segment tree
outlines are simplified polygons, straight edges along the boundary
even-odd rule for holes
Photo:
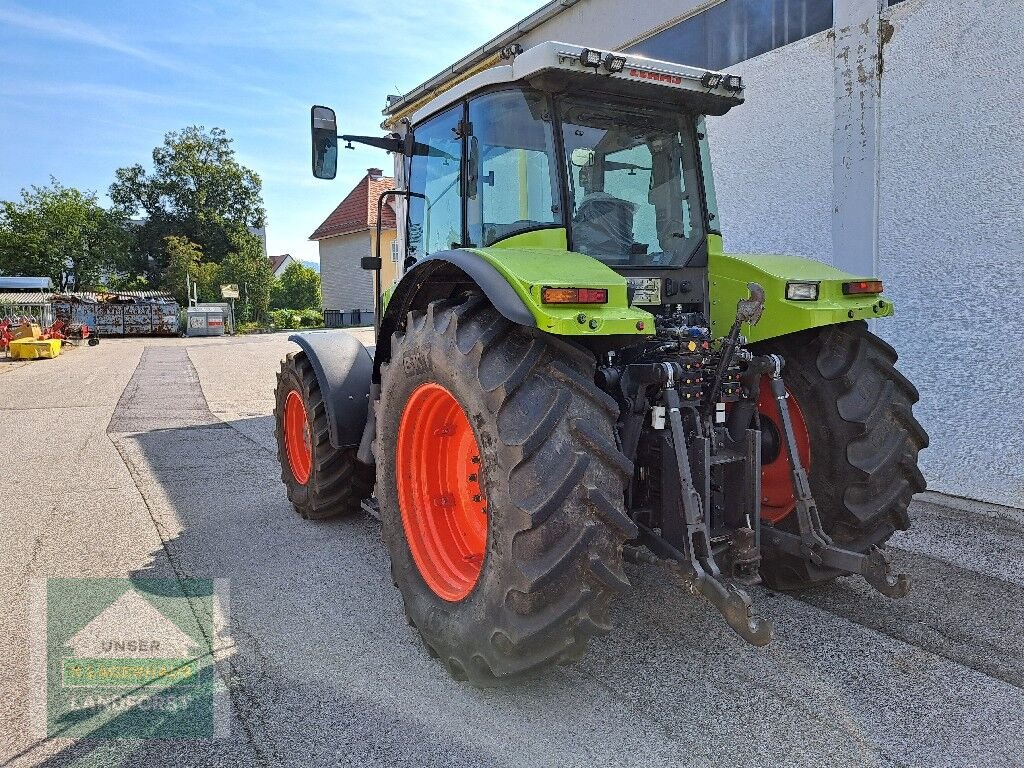
[[[297,262],[293,262],[286,269],[279,280],[275,280],[271,296],[271,304],[273,308],[302,309],[319,309],[322,304],[321,286],[320,275],[314,270]]]
[[[123,258],[128,240],[123,215],[105,210],[99,205],[96,193],[65,187],[52,177],[49,186],[33,186],[21,191],[21,201],[0,201],[0,273],[15,275],[48,276],[60,291],[91,289]]]
[[[193,283],[200,285],[200,301],[210,301],[209,297],[202,295],[202,288],[209,289],[209,285],[203,286],[204,278],[209,278],[209,271],[203,261],[203,249],[188,239],[171,236],[165,240],[164,247],[167,257],[167,268],[164,272],[164,290],[170,293],[181,306],[188,306],[188,284]]]
[[[222,283],[239,285],[243,301],[238,313],[238,322],[247,322],[266,318],[272,285],[274,279],[260,240],[250,233],[247,231],[233,234],[230,240],[231,249],[220,266],[220,279]]]
[[[129,217],[145,216],[135,231],[134,268],[158,282],[168,262],[167,237],[184,237],[201,248],[204,259],[219,265],[238,244],[238,238],[250,228],[265,225],[265,215],[261,195],[261,182],[257,174],[237,161],[231,140],[223,129],[192,126],[166,134],[163,145],[153,148],[153,169],[148,171],[138,164],[118,169],[109,194],[117,210]]]

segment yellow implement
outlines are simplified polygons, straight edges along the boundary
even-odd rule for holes
[[[27,325],[19,325],[14,328],[13,333],[13,339],[37,339],[41,334],[41,329],[39,325],[33,324]]]
[[[62,343],[61,339],[38,340],[30,338],[12,340],[9,345],[9,354],[12,358],[29,360],[38,359],[55,358],[60,354]]]

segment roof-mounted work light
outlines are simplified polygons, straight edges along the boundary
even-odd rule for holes
[[[593,49],[585,48],[580,52],[580,62],[584,67],[600,68],[603,56],[601,52]]]
[[[614,74],[620,72],[624,69],[626,62],[625,57],[619,56],[609,53],[604,57],[603,64],[607,71]]]
[[[742,77],[737,75],[725,75],[722,82],[722,86],[727,90],[735,92],[743,90],[743,84]]]
[[[717,88],[721,85],[723,77],[721,74],[712,72],[706,72],[701,78],[701,82],[702,86],[711,89]]]

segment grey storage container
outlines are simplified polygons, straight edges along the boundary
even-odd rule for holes
[[[225,332],[224,312],[218,307],[191,307],[186,310],[187,320],[186,336],[222,336]]]

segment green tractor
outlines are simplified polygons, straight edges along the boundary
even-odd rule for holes
[[[610,631],[609,604],[631,586],[622,562],[667,563],[688,589],[706,599],[741,638],[758,647],[771,641],[772,624],[754,613],[746,587],[762,582],[774,590],[803,589],[853,573],[890,598],[905,596],[911,580],[893,572],[881,547],[896,530],[907,529],[910,498],[926,486],[916,461],[928,438],[912,414],[918,391],[894,366],[897,352],[870,332],[866,321],[893,314],[880,281],[796,257],[724,254],[704,120],[743,103],[743,82],[738,76],[550,41],[528,49],[508,48],[494,65],[455,78],[418,101],[408,97],[388,105],[387,137],[338,136],[333,110],[312,108],[313,172],[322,179],[335,176],[339,138],[393,152],[397,187],[380,196],[397,207],[404,265],[396,285],[381,293],[379,252],[361,265],[377,273],[376,347],[368,349],[343,332],[292,336],[301,349],[284,360],[277,386],[276,431],[287,494],[302,517],[320,519],[370,509],[378,513],[408,620],[453,677],[486,687],[580,657],[590,639]]]

